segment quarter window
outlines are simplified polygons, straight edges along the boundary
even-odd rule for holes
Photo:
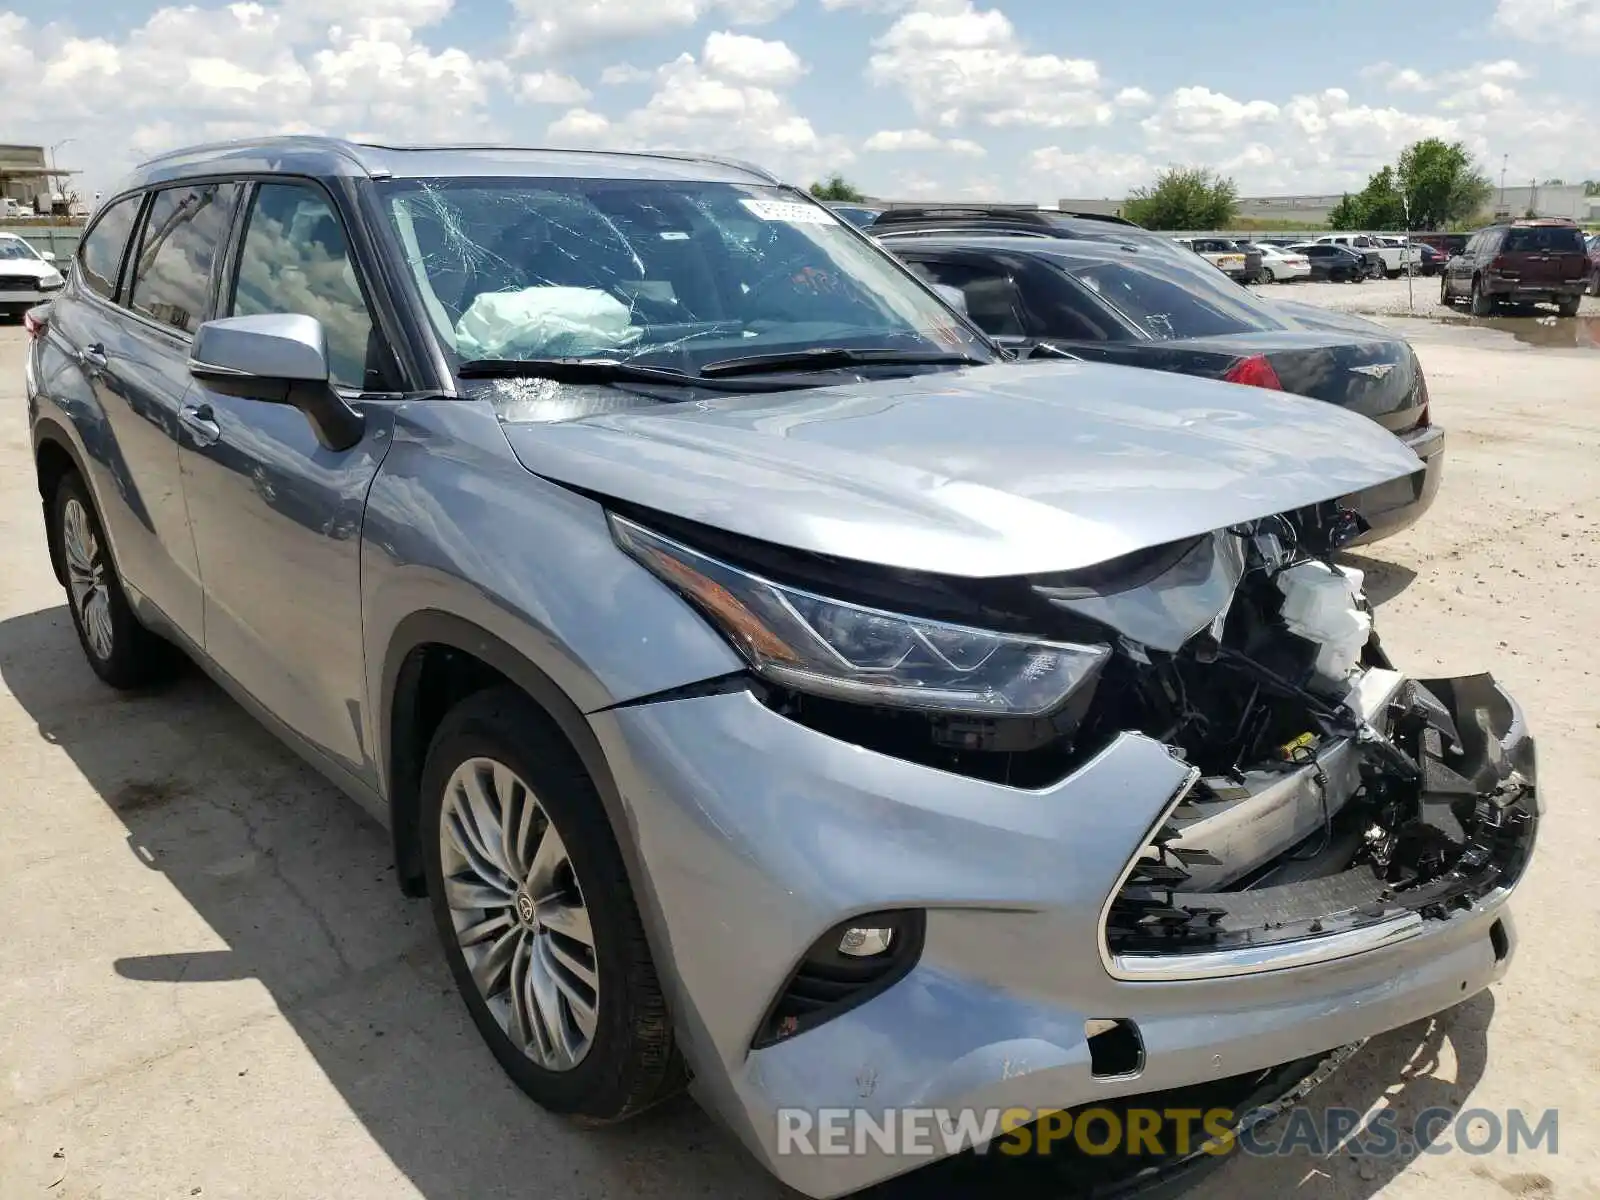
[[[992,336],[1023,336],[1027,334],[1026,307],[1019,289],[1011,275],[1002,269],[940,262],[928,262],[922,265],[939,284],[958,288],[964,295],[968,315],[981,328]]]
[[[133,195],[117,201],[107,208],[86,235],[79,250],[78,258],[80,278],[90,290],[110,300],[115,300],[118,278],[124,252],[142,201],[143,195]]]
[[[354,270],[343,226],[326,195],[310,184],[264,184],[257,190],[240,252],[232,315],[295,313],[316,317],[324,327],[331,377],[340,386],[363,390],[384,390],[382,361],[375,352],[374,325]]]
[[[193,334],[209,309],[212,265],[228,233],[239,191],[237,184],[219,183],[166,189],[156,193],[145,222],[131,285],[130,306],[134,311],[184,333]]]

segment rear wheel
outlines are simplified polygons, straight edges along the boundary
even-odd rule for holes
[[[1448,277],[1442,275],[1440,281],[1440,304],[1447,307],[1452,306],[1454,299],[1449,283]]]
[[[1598,267],[1592,272],[1588,289],[1589,295],[1600,297],[1600,267]]]
[[[1270,284],[1276,281],[1272,269],[1268,266],[1264,265],[1260,270],[1258,282],[1262,284]]]
[[[1581,296],[1573,295],[1558,302],[1558,312],[1563,317],[1574,317],[1578,314],[1581,303]]]
[[[1475,316],[1487,316],[1492,314],[1495,306],[1493,299],[1483,292],[1480,281],[1475,279],[1471,285],[1470,300],[1470,313]]]
[[[107,685],[124,690],[146,686],[168,676],[177,658],[174,648],[140,624],[129,606],[101,524],[81,476],[71,471],[59,481],[53,500],[51,535],[66,577],[66,589],[73,622],[81,645],[92,669]]]
[[[518,691],[497,689],[471,696],[445,716],[428,752],[422,782],[422,827],[434,845],[424,858],[430,902],[449,965],[474,1023],[504,1070],[521,1089],[546,1109],[604,1122],[622,1119],[675,1091],[683,1080],[671,1024],[618,846],[593,780],[550,718]]]

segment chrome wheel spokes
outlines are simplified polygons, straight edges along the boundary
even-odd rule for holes
[[[109,659],[113,649],[113,630],[103,555],[87,512],[76,498],[68,500],[63,510],[62,531],[62,547],[67,569],[69,592],[74,609],[94,655],[101,660]]]
[[[599,980],[591,918],[563,840],[536,796],[509,767],[492,759],[475,758],[460,764],[447,783],[439,830],[446,899],[461,950],[481,995],[507,1035],[535,1062],[548,1070],[567,1070],[580,1063],[593,1043],[598,1018]]]

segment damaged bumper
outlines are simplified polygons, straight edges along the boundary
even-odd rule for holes
[[[1360,894],[1341,863],[1345,821],[1359,815],[1356,856],[1382,855],[1370,826],[1383,824],[1353,792],[1369,754],[1327,745],[1316,754],[1326,782],[1308,790],[1299,767],[1208,812],[1190,811],[1209,784],[1158,739],[1126,732],[1054,785],[1028,790],[955,774],[849,744],[776,713],[745,691],[615,709],[592,717],[626,803],[646,876],[639,889],[667,985],[699,1095],[784,1182],[813,1197],[838,1196],[931,1161],[866,1145],[867,1153],[827,1157],[781,1151],[782,1109],[1058,1108],[1198,1084],[1311,1056],[1436,1013],[1479,991],[1504,973],[1516,941],[1506,901],[1530,854],[1539,816],[1532,739],[1514,702],[1486,676],[1422,683],[1434,706],[1395,673],[1369,670],[1358,701],[1368,720],[1414,720],[1419,706],[1431,714],[1418,737],[1439,763],[1418,789],[1458,820],[1437,845],[1408,824],[1394,829],[1388,860],[1434,864]],[[854,920],[873,925],[909,912],[918,918],[910,958],[894,976],[860,989],[805,973],[818,940]],[[766,1038],[774,1008],[803,983],[822,1016]],[[1105,1062],[1090,1034],[1112,1020],[1133,1031],[1132,1052]],[[1130,890],[1169,909],[1150,921],[1126,908]],[[1187,874],[1150,880],[1138,863],[1181,862]],[[1238,878],[1224,832],[1258,869]],[[1324,812],[1321,795],[1352,792]]]

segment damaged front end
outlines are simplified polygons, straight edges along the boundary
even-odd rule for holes
[[[1019,788],[1049,788],[1131,731],[1162,743],[1194,773],[1137,849],[1102,913],[1101,951],[1108,972],[1123,979],[1207,978],[1324,961],[1403,940],[1514,885],[1527,865],[1538,817],[1533,741],[1515,704],[1488,675],[1418,681],[1395,670],[1380,647],[1359,572],[1336,563],[1336,550],[1361,534],[1361,518],[1329,502],[1158,546],[1068,575],[963,580],[870,567],[755,543],[652,513],[638,513],[656,532],[614,513],[618,542],[698,605],[727,635],[753,667],[755,691],[769,707],[820,732],[900,758]]]
[[[1488,675],[1418,681],[1393,670],[1376,637],[1358,571],[1336,565],[1331,551],[1358,532],[1351,515],[1326,506],[1216,533],[1187,550],[1168,570],[1132,592],[1101,592],[1071,583],[1039,586],[1054,605],[1107,622],[1123,636],[1078,736],[1090,744],[1113,729],[1137,729],[1162,741],[1196,769],[1193,782],[1156,825],[1103,912],[1102,951],[1108,972],[1121,979],[1192,979],[1270,970],[1339,958],[1406,939],[1516,883],[1527,863],[1538,818],[1533,740],[1515,703]]]

